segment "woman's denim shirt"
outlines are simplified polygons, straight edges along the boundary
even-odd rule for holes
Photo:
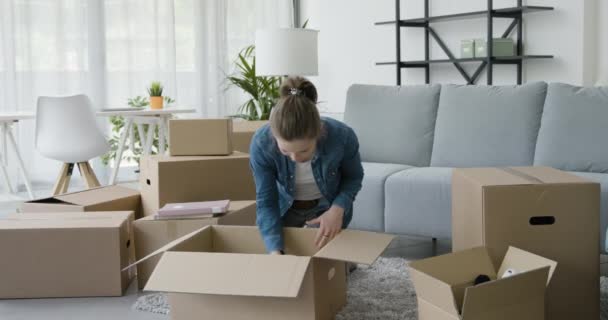
[[[294,201],[295,183],[295,164],[289,157],[282,154],[279,149],[268,124],[261,128],[254,134],[250,148],[250,164],[255,178],[257,205],[257,223],[266,247],[268,251],[280,250],[284,248],[281,217],[288,211]],[[322,134],[317,143],[317,148],[311,162],[313,174],[321,194],[332,204],[344,209],[343,228],[347,227],[352,218],[352,204],[361,187],[363,172],[359,152],[359,143],[354,131],[344,123],[328,118],[322,118]]]

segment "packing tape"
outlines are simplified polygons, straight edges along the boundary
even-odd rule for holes
[[[502,168],[498,168],[503,171],[519,177],[529,181],[532,182],[542,184],[546,182],[542,180],[528,174],[524,172],[518,170],[512,167],[500,167]]]

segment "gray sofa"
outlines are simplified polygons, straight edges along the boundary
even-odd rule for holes
[[[354,204],[354,215],[351,228],[446,239],[451,238],[451,172],[454,167],[505,166],[524,166],[539,165],[555,167],[601,183],[601,248],[605,242],[608,223],[608,87],[584,88],[558,83],[535,82],[519,86],[481,86],[447,85],[390,86],[354,85],[348,89],[344,121],[352,127],[358,135],[365,176],[362,189]]]

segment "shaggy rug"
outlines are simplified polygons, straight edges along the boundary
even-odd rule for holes
[[[401,258],[380,258],[371,266],[360,266],[350,276],[348,286],[348,303],[336,317],[336,320],[417,320],[417,305],[414,287],[410,279],[407,267],[407,261]],[[164,314],[168,314],[170,309],[164,293],[152,293],[139,298],[132,307],[136,310]],[[602,277],[600,281],[601,291],[601,320],[608,320],[608,278]]]

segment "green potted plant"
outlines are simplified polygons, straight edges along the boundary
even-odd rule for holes
[[[163,97],[162,95],[163,91],[163,87],[161,83],[157,81],[153,81],[147,90],[149,94],[150,98],[150,105],[151,109],[162,109],[163,107]]]
[[[255,69],[255,45],[250,45],[240,51],[235,62],[237,71],[226,78],[230,84],[239,88],[246,92],[251,97],[238,108],[239,113],[233,116],[247,120],[268,120],[272,108],[279,97],[279,90],[281,81],[281,77],[270,77],[256,76]]]
[[[121,116],[113,116],[109,118],[112,125],[111,131],[111,135],[108,140],[110,145],[110,151],[101,157],[102,163],[105,165],[109,165],[110,161],[121,161],[116,158],[120,139],[120,135],[125,125],[125,119]],[[132,162],[139,163],[139,160],[143,151],[143,145],[140,138],[138,130],[133,130],[133,141],[129,145],[134,147],[123,154],[123,159]],[[128,99],[128,105],[129,107],[141,109],[150,105],[149,100],[142,96],[137,96]],[[159,137],[158,128],[156,128],[153,138],[151,154],[156,154],[159,149]],[[163,96],[164,103],[169,107],[176,101],[168,96]],[[143,124],[144,131],[148,131],[148,124]],[[167,144],[165,141],[165,149],[167,148]]]

